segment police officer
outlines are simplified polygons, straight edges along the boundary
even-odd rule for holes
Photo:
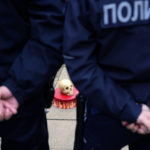
[[[150,41],[149,43],[150,35],[150,0],[126,0],[122,1],[118,0],[114,1],[110,0],[71,0],[68,2],[65,20],[64,39],[64,58],[70,75],[75,85],[86,100],[84,132],[84,150],[119,150],[128,143],[130,150],[150,150],[150,141],[149,143],[150,135],[150,112],[149,108],[150,104]]]
[[[12,0],[1,0],[0,3],[0,70],[0,85],[1,83],[0,92],[0,136],[2,139],[2,150],[49,150],[48,139],[48,133],[45,113],[44,110],[45,101],[44,88],[49,79],[56,74],[56,72],[62,63],[61,52],[63,18],[64,8],[64,1],[60,0]]]

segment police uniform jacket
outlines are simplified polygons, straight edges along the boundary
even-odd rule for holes
[[[19,110],[19,115],[30,115],[38,113],[42,111],[44,102],[43,95],[43,90],[42,86],[47,82],[49,78],[53,76],[62,63],[61,54],[60,49],[61,51],[62,30],[63,20],[64,2],[60,0],[20,0],[1,0],[0,3],[0,81],[1,85],[7,86],[12,92],[18,101],[20,105]]]
[[[130,122],[136,121],[141,111],[140,102],[149,105],[150,101],[150,28],[150,0],[120,0],[70,0],[67,7],[65,22],[64,39],[64,55],[65,61],[68,67],[68,70],[75,85],[85,97],[87,100],[89,109],[94,108],[96,113],[96,111],[107,114],[122,120],[126,120]]]

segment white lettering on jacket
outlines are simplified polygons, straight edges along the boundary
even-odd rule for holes
[[[145,21],[150,19],[150,7],[149,0],[137,0],[132,3],[130,3],[127,1],[121,1],[119,4],[113,3],[103,5],[103,13],[104,13],[103,17],[103,21],[104,25],[115,24],[120,23],[124,23],[140,21],[146,20]]]

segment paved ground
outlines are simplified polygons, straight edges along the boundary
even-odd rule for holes
[[[57,108],[54,106],[52,106],[52,108],[48,110],[47,116],[49,133],[50,139],[49,141],[51,150],[73,150],[74,133],[75,129],[76,119],[76,115],[75,117],[76,110],[75,108],[71,109],[61,109]],[[65,66],[62,66],[62,67],[58,73],[57,74],[54,84],[55,87],[57,87],[57,84],[59,80],[63,79],[68,78],[68,74],[67,74]],[[128,148],[126,147],[121,150],[128,150]]]

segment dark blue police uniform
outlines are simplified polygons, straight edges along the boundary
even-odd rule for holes
[[[121,125],[121,120],[125,120],[129,122],[135,122],[141,112],[141,108],[140,103],[144,103],[150,106],[150,41],[149,43],[150,35],[150,0],[114,0],[69,0],[66,13],[64,35],[64,58],[70,75],[75,85],[84,96],[86,99],[86,115],[84,139],[84,150],[118,150],[125,145],[129,144],[131,150],[150,150],[150,145],[149,143],[150,135],[142,136],[127,130]]]
[[[44,110],[44,85],[48,82],[50,78],[56,74],[56,72],[62,63],[61,52],[62,44],[62,30],[63,24],[64,2],[63,0],[17,0],[1,0],[0,3],[0,84],[8,87],[19,102],[19,107],[18,114],[14,116],[9,120],[0,122],[0,137],[2,137],[2,149],[5,150],[13,149],[16,150],[48,150],[48,134],[46,120]]]

